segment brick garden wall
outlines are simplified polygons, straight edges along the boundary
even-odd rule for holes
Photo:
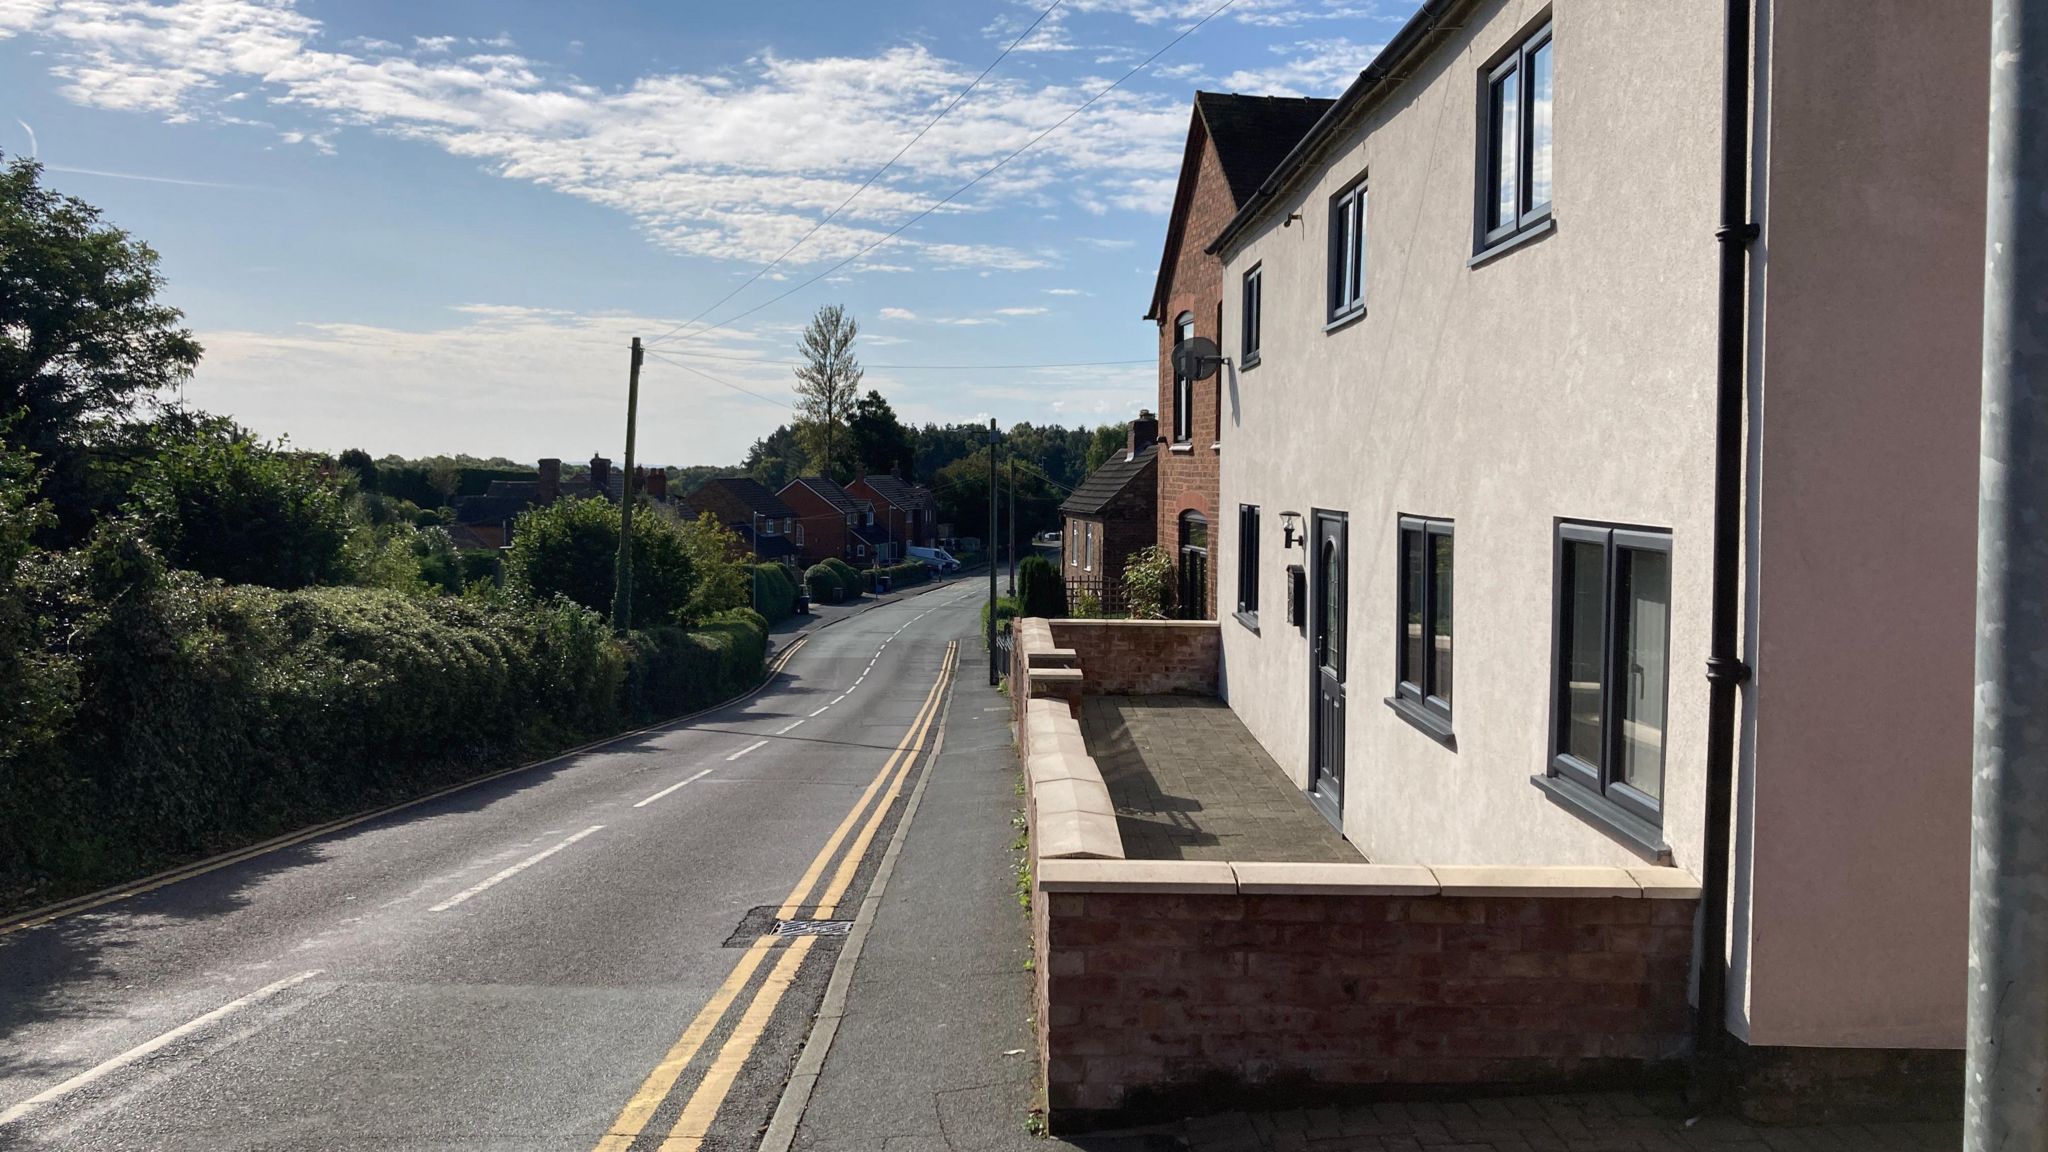
[[[1050,622],[1056,645],[1073,650],[1085,675],[1084,690],[1089,695],[1140,695],[1185,694],[1216,696],[1218,689],[1221,638],[1214,621],[1062,620]]]
[[[1669,1072],[1687,1049],[1689,980],[1696,899],[1107,893],[1041,892],[1035,906],[1042,1053],[1049,1111],[1056,1132],[1162,1119],[1248,1106],[1306,1104],[1428,1086],[1553,1086],[1639,1083]]]

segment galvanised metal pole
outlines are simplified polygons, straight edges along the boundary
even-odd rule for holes
[[[996,639],[997,635],[997,591],[996,532],[997,526],[996,449],[998,436],[996,420],[991,417],[988,436],[990,464],[989,475],[988,551],[989,555],[989,584],[987,642],[989,654],[989,685],[994,686],[1000,682],[999,661]]]
[[[2041,1152],[2048,1147],[2048,0],[1993,0],[1989,160],[1981,437],[1965,1145],[1967,1152]]]

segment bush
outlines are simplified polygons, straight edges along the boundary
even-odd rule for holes
[[[773,563],[759,563],[751,566],[753,584],[752,590],[755,607],[771,625],[787,618],[793,613],[797,589],[787,567]]]
[[[601,499],[566,499],[522,513],[516,522],[512,546],[505,555],[506,587],[516,595],[537,602],[560,596],[607,617],[612,609],[619,547],[620,509]],[[635,517],[633,540],[634,572],[631,620],[640,627],[657,627],[686,620],[696,582],[688,543],[679,527],[653,514]]]
[[[1128,559],[1121,579],[1130,616],[1139,619],[1168,618],[1174,605],[1173,559],[1170,552],[1154,544],[1133,554]]]
[[[845,590],[841,584],[838,576],[827,564],[820,563],[813,566],[804,573],[807,587],[814,603],[836,603],[844,598]]]
[[[154,463],[146,468],[133,490],[134,508],[148,529],[151,544],[173,565],[236,584],[258,584],[283,590],[342,581],[348,576],[345,553],[350,531],[348,502],[341,482],[324,474],[314,462],[256,442],[248,433],[224,421],[213,420],[158,441]]]
[[[1034,554],[1023,558],[1019,563],[1017,578],[1018,598],[1022,606],[1023,615],[1030,617],[1057,618],[1064,616],[1067,610],[1065,587],[1060,574],[1046,557]]]
[[[843,596],[847,598],[857,597],[865,585],[861,572],[839,558],[828,558],[821,563],[833,573],[839,585]]]
[[[1021,603],[1014,597],[1003,596],[995,600],[995,612],[998,631],[1007,631],[1012,621],[1020,616],[1022,609]],[[984,601],[981,608],[981,626],[980,633],[986,646],[989,624],[990,607],[988,602]]]
[[[627,701],[630,721],[642,724],[706,708],[758,684],[763,668],[769,625],[764,615],[744,608],[724,613],[694,629],[666,627],[632,633],[628,639]]]

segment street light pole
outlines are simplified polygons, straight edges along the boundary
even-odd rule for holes
[[[988,435],[989,465],[988,547],[990,554],[987,638],[989,657],[989,685],[994,686],[1000,682],[997,645],[997,581],[995,557],[997,521],[996,456],[998,436],[996,419],[990,418]]]
[[[1010,595],[1016,595],[1016,583],[1018,558],[1017,547],[1016,512],[1016,478],[1015,459],[1013,454],[1007,462],[1009,488],[1008,501],[1008,510],[1009,514],[1007,544],[1009,555],[1009,575],[1008,590]]]
[[[2048,1068],[2048,667],[2041,658],[2048,645],[2048,525],[2039,512],[2048,502],[2048,350],[2041,317],[2048,298],[2048,155],[2040,146],[2048,121],[2048,0],[1993,0],[1980,473],[1970,924],[1964,1127],[1965,1152],[2048,1147],[2048,1093],[2043,1092],[2043,1070]]]

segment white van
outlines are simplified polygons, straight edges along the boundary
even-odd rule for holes
[[[910,557],[923,560],[928,566],[938,571],[946,573],[957,571],[961,566],[959,561],[943,549],[911,546],[906,548],[906,552]]]

